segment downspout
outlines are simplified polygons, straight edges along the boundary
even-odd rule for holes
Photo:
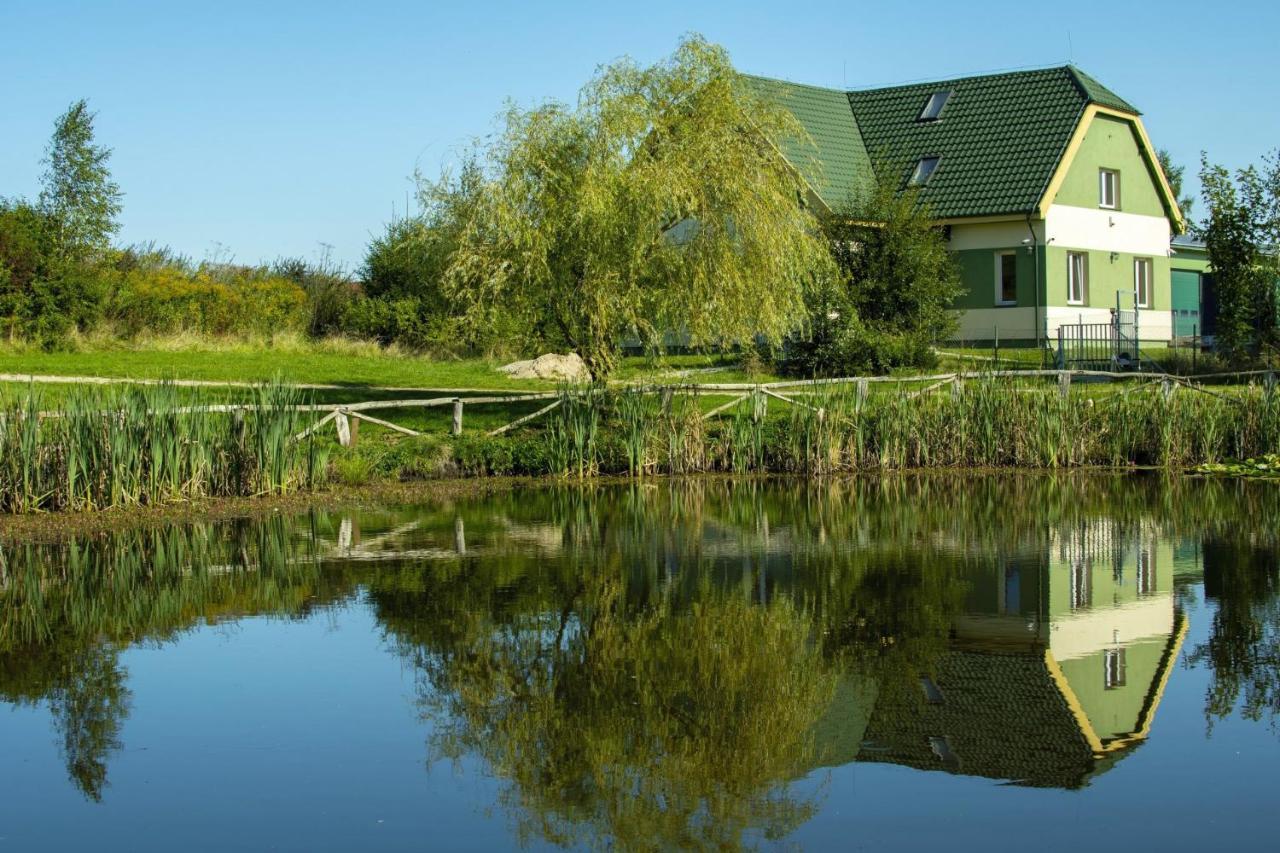
[[[1044,366],[1044,356],[1042,342],[1042,334],[1043,328],[1040,321],[1040,283],[1039,260],[1039,244],[1032,220],[1032,214],[1030,210],[1026,215],[1027,226],[1030,234],[1030,246],[1033,258],[1034,296],[1034,313],[1035,345],[1040,355],[1042,369]]]

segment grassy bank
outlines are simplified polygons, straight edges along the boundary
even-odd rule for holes
[[[492,437],[475,433],[453,438],[438,435],[388,441],[374,436],[356,448],[335,453],[331,475],[356,485],[381,478],[406,479],[434,476],[548,475],[569,476],[682,474],[709,472],[784,472],[806,474],[934,468],[1020,468],[1035,469],[1156,467],[1178,469],[1264,455],[1280,446],[1280,398],[1257,387],[1222,394],[1182,390],[1169,395],[1158,388],[1076,390],[1067,398],[1043,383],[1000,384],[994,380],[972,380],[954,389],[921,395],[903,388],[879,390],[860,399],[853,388],[822,386],[790,403],[754,395],[712,418],[706,415],[725,398],[594,390],[561,394],[561,405],[542,422],[507,435]]]
[[[1044,380],[977,378],[929,393],[903,386],[879,385],[863,396],[851,385],[818,385],[786,390],[791,400],[771,398],[758,391],[737,402],[687,387],[678,393],[595,387],[560,390],[555,410],[503,435],[489,436],[487,431],[546,405],[546,399],[467,407],[465,432],[449,436],[450,407],[399,409],[386,416],[428,434],[408,438],[366,423],[354,448],[339,448],[328,430],[297,441],[291,439],[320,415],[295,411],[311,394],[276,383],[237,391],[234,399],[257,407],[246,415],[187,411],[192,404],[223,403],[227,395],[170,385],[70,388],[52,404],[39,386],[6,391],[0,409],[0,511],[12,513],[151,505],[199,499],[456,477],[527,476],[569,477],[674,475],[712,472],[821,474],[930,468],[1002,468],[1057,469],[1088,467],[1185,469],[1265,456],[1280,450],[1280,396],[1257,386],[1208,393],[1187,388],[1169,393],[1156,386],[1080,385],[1066,397]]]

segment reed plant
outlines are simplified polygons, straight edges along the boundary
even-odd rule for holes
[[[301,391],[276,381],[257,387],[244,407],[220,406],[215,398],[183,392],[169,384],[77,388],[55,409],[46,409],[41,391],[33,385],[0,398],[0,511],[12,513],[45,510],[89,510],[211,497],[275,494],[316,485],[324,475],[326,448],[312,438],[299,443],[292,439],[300,424]]]
[[[559,404],[548,419],[547,436],[547,456],[552,468],[551,473],[581,477],[593,476],[599,472],[599,443],[602,415],[607,394],[603,386],[566,386],[559,389]]]
[[[641,388],[629,387],[615,394],[613,398],[613,410],[627,465],[627,473],[631,476],[641,476],[654,466],[651,450],[656,438],[658,423],[658,414],[655,397]]]

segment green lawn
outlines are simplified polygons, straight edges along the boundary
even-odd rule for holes
[[[441,361],[398,355],[274,349],[244,350],[234,349],[177,351],[141,350],[111,350],[87,352],[0,352],[0,373],[139,378],[168,378],[256,382],[268,380],[279,374],[291,382],[372,387],[507,388],[535,389],[548,387],[549,383],[513,380],[495,371],[496,363],[475,359]]]

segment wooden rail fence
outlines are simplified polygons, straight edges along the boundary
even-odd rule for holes
[[[750,399],[756,400],[756,414],[763,414],[768,398],[822,412],[801,397],[821,394],[836,386],[852,386],[859,405],[865,401],[872,385],[918,385],[906,394],[911,400],[948,387],[958,394],[966,381],[1042,379],[1043,387],[1014,389],[1023,392],[1040,393],[1056,391],[1065,399],[1070,396],[1075,381],[1124,382],[1136,386],[1119,392],[1124,394],[1143,388],[1158,390],[1166,400],[1182,388],[1239,404],[1245,402],[1235,396],[1206,388],[1202,379],[1233,380],[1261,384],[1269,397],[1277,386],[1275,371],[1264,370],[1214,374],[1189,378],[1171,374],[1047,369],[966,371],[920,376],[880,376],[778,381],[766,383],[635,384],[615,383],[614,388],[647,394],[662,394],[666,399],[675,394],[731,398],[702,415],[705,419],[715,417]],[[293,437],[299,442],[333,422],[340,445],[351,446],[358,440],[360,422],[370,423],[401,435],[420,436],[426,433],[369,414],[373,411],[451,407],[450,434],[462,433],[466,406],[548,401],[547,405],[486,433],[497,436],[551,413],[575,390],[573,385],[557,391],[544,392],[480,389],[378,389],[387,391],[406,390],[445,391],[449,396],[336,403],[301,404],[290,408],[296,412],[323,413],[319,419]],[[255,406],[234,403],[180,407],[174,413],[202,412],[244,414]],[[98,377],[23,377],[18,381],[87,382],[102,384],[140,380],[112,380]],[[178,385],[253,387],[245,383],[173,382]],[[350,386],[296,385],[299,389],[350,390]],[[43,419],[63,416],[59,411],[40,412]],[[0,373],[0,381],[13,380]],[[162,380],[141,380],[148,384]]]

